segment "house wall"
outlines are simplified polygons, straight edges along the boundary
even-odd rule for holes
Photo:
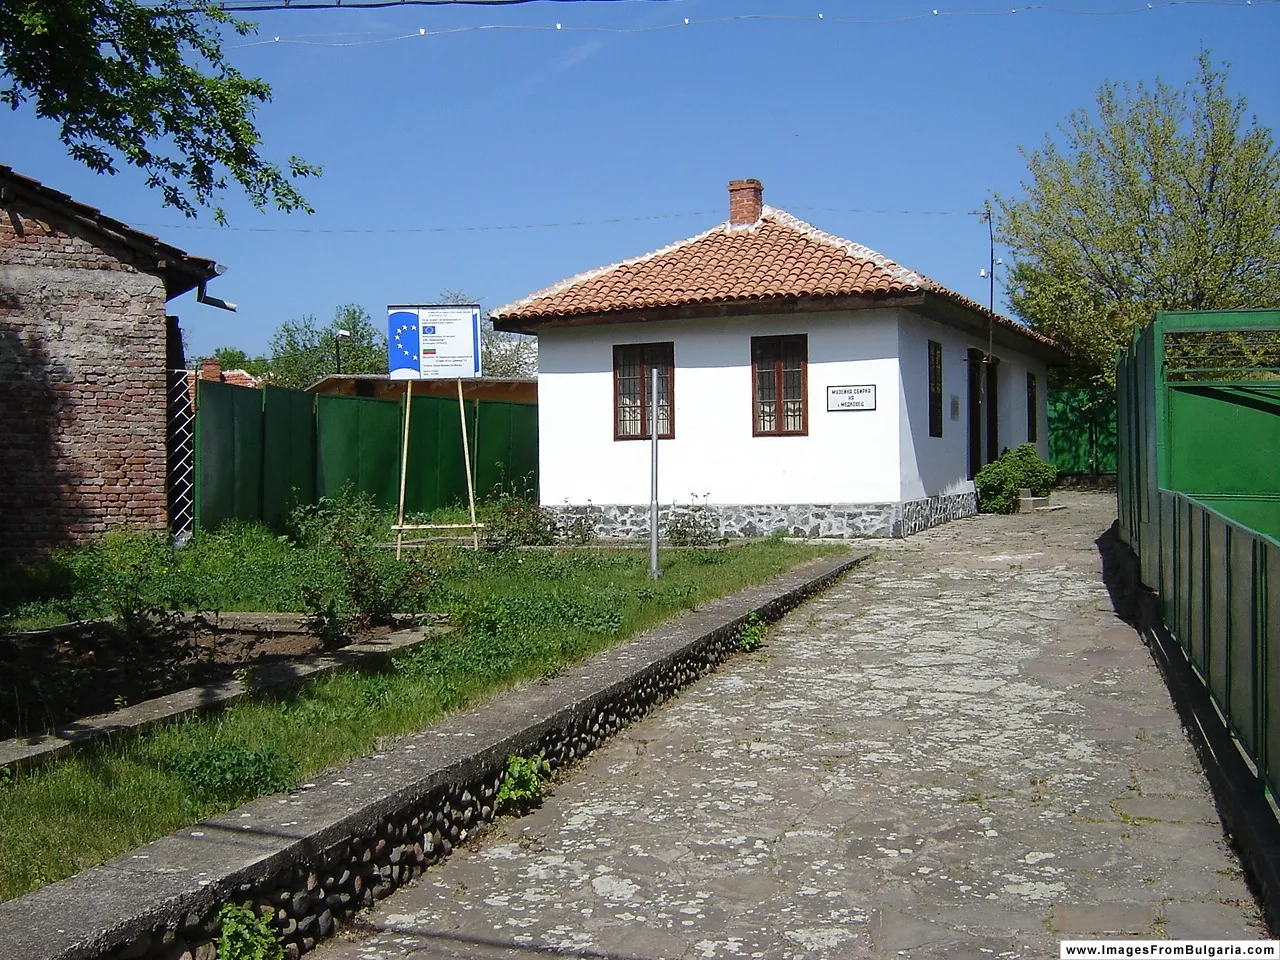
[[[546,329],[540,332],[539,370],[541,499],[545,505],[648,504],[650,496],[650,444],[644,441],[614,441],[612,351],[614,343],[675,342],[675,439],[660,442],[659,501],[688,503],[694,495],[718,505],[779,504],[885,504],[899,501],[899,381],[896,356],[898,346],[896,310],[872,310],[797,318],[792,316],[663,322]],[[808,437],[756,437],[752,436],[750,337],[808,332]],[[876,411],[826,412],[827,385],[874,384],[878,388]]]
[[[973,490],[968,474],[968,349],[986,350],[987,342],[964,334],[948,326],[904,311],[899,326],[899,340],[902,408],[900,438],[902,501],[949,495]],[[996,346],[993,351],[999,362],[997,371],[998,439],[1001,450],[1027,442],[1026,374],[1037,374],[1037,409],[1040,422],[1036,444],[1042,458],[1047,459],[1046,367],[1043,362],[1006,347]],[[941,343],[943,354],[943,436],[939,438],[929,436],[928,403],[928,340]],[[958,402],[958,417],[952,420],[953,398]],[[986,443],[984,432],[983,453],[985,461]],[[981,426],[985,432],[985,412]]]
[[[81,228],[39,209],[9,203],[0,217],[0,449],[0,562],[33,558],[58,545],[104,532],[111,526],[162,527],[166,520],[166,480],[165,291],[161,279],[143,272],[129,252],[88,236]]]

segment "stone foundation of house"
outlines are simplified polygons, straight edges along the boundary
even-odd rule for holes
[[[695,518],[710,531],[712,539],[768,536],[780,533],[788,536],[847,538],[872,537],[907,537],[930,527],[978,513],[976,495],[973,491],[903,502],[864,504],[802,504],[764,505],[680,504],[660,505],[660,525],[665,538],[671,521]],[[587,517],[597,536],[605,538],[639,538],[648,536],[649,505],[589,505],[547,506],[567,524]]]

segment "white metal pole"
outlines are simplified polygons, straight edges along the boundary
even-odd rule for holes
[[[656,580],[659,576],[658,545],[659,538],[658,527],[659,517],[658,494],[658,392],[659,372],[655,365],[651,373],[650,410],[651,453],[651,493],[650,516],[650,579]]]

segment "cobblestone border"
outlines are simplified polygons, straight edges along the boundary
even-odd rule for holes
[[[866,552],[815,561],[667,622],[558,675],[522,686],[327,774],[293,795],[266,797],[146,845],[105,864],[0,905],[0,942],[5,960],[215,960],[218,911],[225,902],[246,905],[269,917],[284,941],[287,960],[296,960],[334,930],[335,922],[384,897],[450,853],[479,824],[494,817],[494,800],[510,755],[543,752],[554,768],[585,755],[619,730],[719,664],[736,650],[738,633],[752,612],[772,622],[870,556]]]

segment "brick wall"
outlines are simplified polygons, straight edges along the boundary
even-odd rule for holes
[[[39,208],[7,203],[0,212],[0,451],[0,563],[38,557],[57,545],[91,537],[117,526],[162,528],[166,521],[166,336],[165,291],[162,279],[138,269],[142,265],[132,252]]]

